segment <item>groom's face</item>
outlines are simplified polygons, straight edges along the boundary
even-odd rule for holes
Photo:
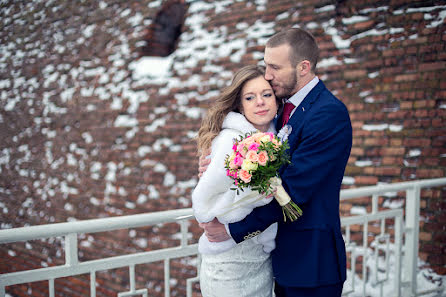
[[[290,61],[290,52],[291,48],[287,43],[276,47],[266,47],[265,50],[264,61],[266,66],[265,79],[270,82],[275,94],[279,98],[288,98],[298,91],[298,81],[296,67],[293,67]]]

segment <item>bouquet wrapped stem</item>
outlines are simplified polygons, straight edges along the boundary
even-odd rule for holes
[[[284,217],[284,221],[286,221],[287,216],[292,222],[298,219],[302,214],[302,210],[293,202],[288,194],[282,185],[282,180],[277,177],[271,177],[270,180],[271,187],[275,195],[274,197],[282,208],[283,215]]]

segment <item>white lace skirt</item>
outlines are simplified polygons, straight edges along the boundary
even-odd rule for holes
[[[273,289],[273,277],[270,254],[263,251],[263,245],[254,243],[251,238],[239,244],[230,250],[222,253],[213,255],[207,254],[202,254],[202,259],[200,275],[200,284],[201,292],[203,297],[226,297],[230,296],[239,297],[271,297]]]

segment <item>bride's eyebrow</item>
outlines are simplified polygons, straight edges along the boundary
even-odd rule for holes
[[[253,91],[249,91],[245,93],[242,93],[242,97],[243,96],[250,94],[255,94],[255,92]],[[262,92],[272,91],[272,89],[270,88],[266,89],[264,89],[260,92],[264,93]]]

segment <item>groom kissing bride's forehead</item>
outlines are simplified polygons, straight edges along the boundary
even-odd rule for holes
[[[276,97],[282,99],[285,103],[279,115],[274,119],[274,130],[287,135],[291,164],[282,166],[276,174],[282,179],[282,184],[292,201],[302,209],[303,215],[295,221],[284,221],[281,206],[275,201],[253,208],[243,218],[222,223],[218,216],[207,222],[200,222],[200,226],[204,229],[204,235],[210,243],[229,242],[242,246],[257,238],[261,240],[264,233],[272,226],[277,226],[274,242],[274,248],[270,251],[275,293],[277,297],[286,296],[341,296],[343,285],[346,278],[346,259],[345,246],[341,232],[339,212],[339,198],[342,179],[350,153],[352,142],[352,129],[348,111],[344,104],[329,91],[315,73],[319,51],[315,38],[307,31],[295,27],[275,34],[266,42],[264,58],[265,66],[264,79],[268,81]],[[228,259],[235,265],[240,257],[235,247],[222,254],[214,255],[213,263],[215,271],[223,271]],[[209,162],[200,157],[200,172],[206,174],[206,167]],[[213,156],[210,161],[210,167],[216,160],[214,146],[212,146]],[[240,276],[239,284],[242,288],[246,276]],[[215,290],[214,294],[208,296],[228,296]],[[264,292],[264,294],[251,296],[272,296],[272,292]],[[215,281],[217,286],[223,282],[223,277]],[[255,102],[260,106],[264,103],[261,98]]]

